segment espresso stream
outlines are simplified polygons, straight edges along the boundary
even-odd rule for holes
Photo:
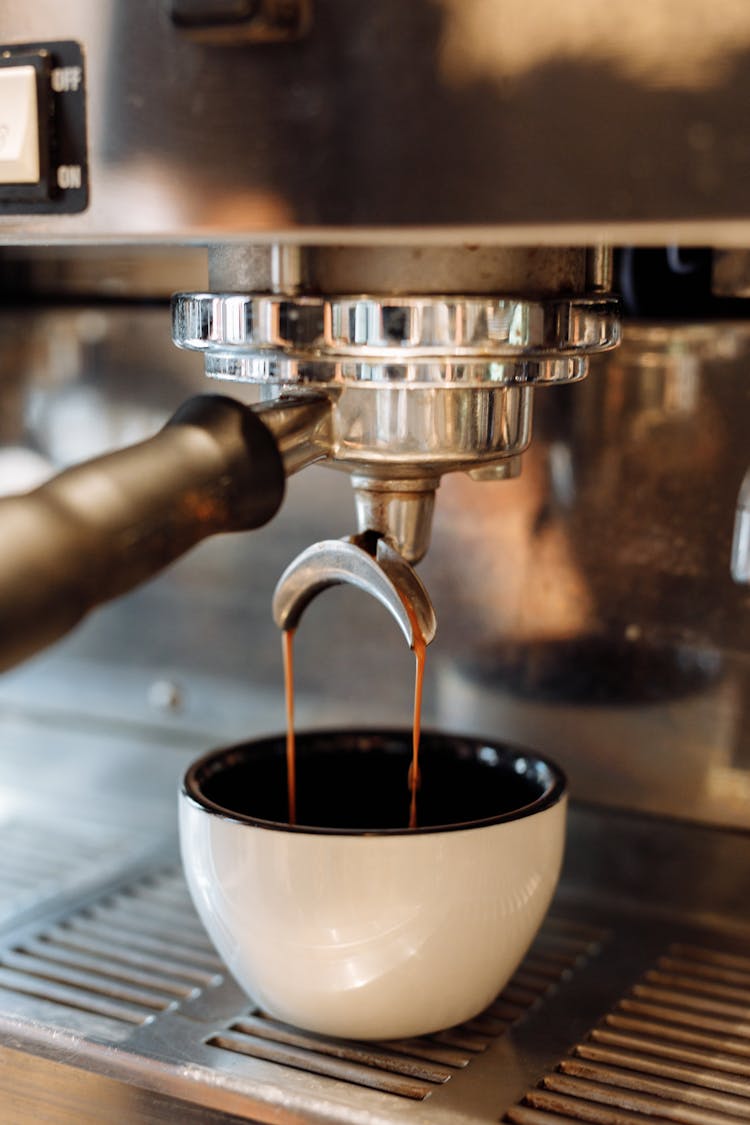
[[[411,623],[413,640],[412,646],[415,656],[415,684],[412,729],[412,758],[408,775],[408,785],[410,793],[409,828],[417,828],[417,792],[420,780],[419,767],[419,753],[423,683],[426,652],[426,643],[417,619],[410,605],[404,600],[404,605]],[[286,707],[286,751],[289,824],[296,824],[296,767],[294,713],[294,680],[293,651],[294,629],[282,631],[282,643]]]
[[[294,686],[293,651],[294,629],[282,631],[282,643],[286,709],[286,752],[288,803],[288,817],[290,825],[296,824],[296,767],[294,713]]]

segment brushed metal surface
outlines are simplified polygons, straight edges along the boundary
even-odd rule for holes
[[[750,29],[743,7],[726,0],[707,11],[699,0],[633,9],[623,0],[602,8],[592,0],[560,14],[555,0],[538,0],[513,13],[512,35],[501,0],[380,0],[315,0],[311,32],[297,43],[224,46],[201,43],[172,23],[164,0],[74,0],[65,4],[9,0],[0,15],[0,43],[72,38],[82,44],[87,67],[91,204],[83,215],[0,221],[3,240],[165,239],[183,242],[278,235],[352,242],[366,229],[424,242],[437,227],[443,241],[518,241],[545,242],[642,241],[748,245],[746,107],[750,102]]]

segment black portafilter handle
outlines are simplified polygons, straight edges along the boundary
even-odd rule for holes
[[[198,396],[184,403],[161,431],[142,443],[70,468],[32,492],[0,500],[0,670],[6,669],[63,636],[92,608],[136,587],[213,533],[258,528],[274,517],[284,498],[287,459],[282,449],[290,425],[281,425],[276,435],[250,407],[224,396]],[[291,406],[282,406],[279,416],[292,413]]]

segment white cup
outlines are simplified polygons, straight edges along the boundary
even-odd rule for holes
[[[286,824],[286,779],[283,735],[212,752],[189,767],[179,800],[182,863],[196,909],[222,958],[245,991],[268,1015],[313,1031],[348,1038],[399,1038],[426,1034],[467,1020],[488,1006],[517,968],[544,917],[556,885],[563,854],[566,804],[565,778],[557,766],[533,753],[480,739],[424,732],[421,748],[420,828],[408,829],[410,731],[334,731],[297,735],[297,826]]]

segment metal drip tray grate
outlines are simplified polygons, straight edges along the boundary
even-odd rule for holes
[[[527,957],[502,993],[486,1011],[465,1024],[419,1039],[368,1044],[324,1038],[289,1027],[248,1006],[246,997],[225,973],[192,907],[181,874],[176,869],[144,875],[57,917],[45,926],[25,926],[0,947],[0,1025],[5,1043],[21,1044],[50,1060],[70,1055],[78,1067],[138,1086],[166,1085],[182,1099],[214,1108],[218,1106],[257,1120],[275,1120],[279,1101],[294,1108],[295,1120],[307,1117],[312,1094],[325,1108],[325,1120],[349,1120],[353,1103],[388,1120],[396,1106],[421,1105],[473,1069],[509,1031],[568,986],[599,952],[608,935],[604,928],[557,914],[548,918]]]
[[[654,1118],[692,1125],[725,1125],[750,1117],[750,958],[737,952],[675,943],[589,1035],[505,1116],[517,1125],[558,1125],[562,1120],[614,1125]]]
[[[464,1024],[421,1039],[383,1042],[377,1046],[324,1038],[283,1025],[258,1012],[234,1021],[207,1040],[209,1046],[257,1059],[270,1061],[319,1075],[336,1078],[352,1084],[419,1100],[426,1098],[436,1086],[448,1082],[456,1071],[465,1068],[494,1041],[540,1002],[589,957],[596,953],[606,936],[604,931],[551,916],[545,923],[529,955],[495,1002],[476,1018]]]
[[[96,900],[94,904],[64,917],[57,925],[40,931],[0,952],[0,1000],[4,1011],[35,1018],[94,1039],[117,1042],[127,1038],[133,1027],[151,1022],[157,1014],[172,1010],[181,1002],[197,999],[204,987],[222,982],[224,970],[191,906],[181,876],[170,872],[144,878],[123,890]]]
[[[516,1125],[556,1125],[576,1121],[600,1125],[636,1125],[646,1117],[688,1125],[726,1125],[750,1118],[750,953],[724,930],[681,922],[678,915],[591,901],[591,894],[560,898],[514,977],[487,1010],[465,1024],[422,1038],[393,1042],[363,1043],[329,1039],[291,1027],[254,1008],[223,968],[195,914],[179,869],[163,867],[163,853],[153,853],[150,867],[129,867],[129,877],[38,918],[6,930],[0,949],[0,1099],[24,1095],[32,1108],[17,1117],[20,1124],[44,1118],[59,1125],[92,1119],[89,1110],[108,1090],[126,1106],[117,1119],[133,1124],[170,1120],[355,1125],[495,1125],[504,1118]],[[59,1109],[59,1081],[69,1091],[64,1111]]]

